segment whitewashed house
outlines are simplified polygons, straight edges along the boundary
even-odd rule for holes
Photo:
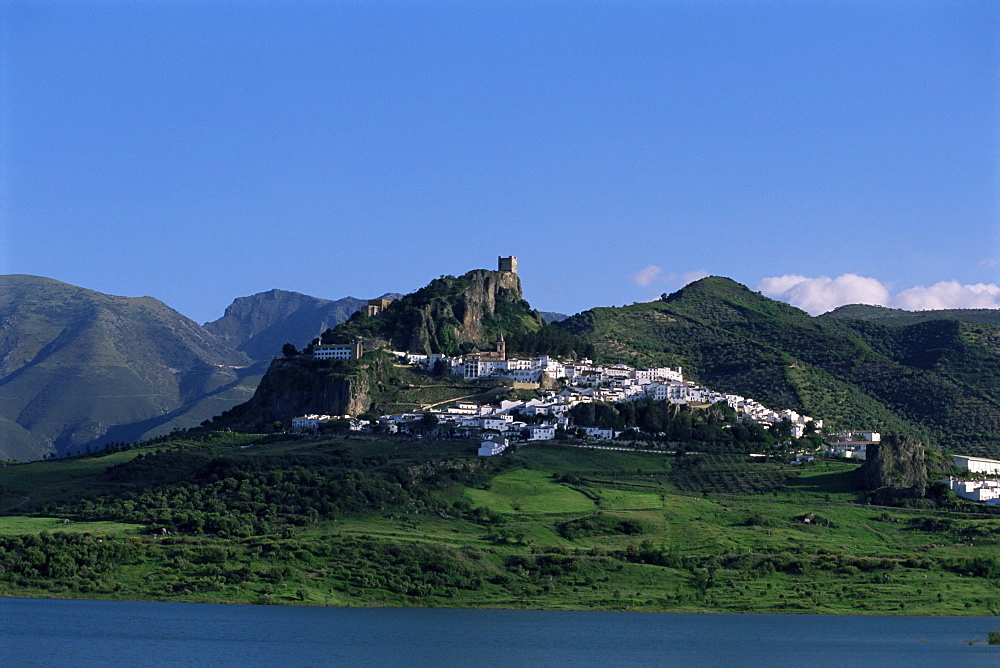
[[[531,425],[527,427],[528,433],[528,440],[533,441],[550,440],[555,438],[555,426],[553,425],[543,424],[545,425]]]
[[[500,454],[509,447],[509,440],[505,437],[497,435],[487,435],[482,440],[478,452],[478,456],[494,456]]]
[[[946,482],[948,483],[951,490],[961,497],[974,501],[986,503],[990,505],[1000,505],[1000,481],[983,479],[962,481],[950,478]]]

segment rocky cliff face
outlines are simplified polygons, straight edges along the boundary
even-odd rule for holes
[[[391,381],[393,359],[388,354],[367,358],[356,365],[302,357],[274,359],[251,400],[235,409],[231,416],[224,416],[223,420],[234,420],[241,427],[264,429],[277,421],[289,426],[293,417],[306,414],[358,415],[367,411],[371,406],[373,393],[380,385]]]
[[[376,322],[366,328],[368,333],[383,337],[395,348],[414,352],[456,354],[477,348],[492,349],[500,333],[536,331],[543,325],[542,319],[524,302],[519,278],[515,273],[483,270],[475,270],[458,277],[440,277],[427,286],[395,302],[376,318]],[[365,328],[365,324],[353,319],[337,330],[339,335],[348,336]]]
[[[927,485],[927,472],[925,464],[925,452],[923,444],[910,437],[888,433],[882,443],[868,445],[865,464],[862,468],[862,477],[865,488],[869,490],[888,488],[897,496],[909,496],[920,497],[924,495]]]

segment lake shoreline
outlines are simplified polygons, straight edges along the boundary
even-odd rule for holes
[[[980,614],[912,615],[889,612],[884,613],[818,612],[740,611],[692,609],[637,610],[582,608],[563,608],[495,606],[458,606],[430,605],[424,606],[379,604],[363,605],[355,604],[343,605],[288,601],[261,603],[227,600],[169,600],[145,598],[103,598],[60,596],[30,596],[3,592],[0,596],[0,603],[5,599],[30,600],[116,602],[166,604],[183,604],[231,606],[335,609],[380,610],[455,610],[537,612],[575,612],[668,615],[749,615],[819,617],[924,618],[981,618],[986,616]],[[1000,616],[995,616],[998,620],[1000,626]]]

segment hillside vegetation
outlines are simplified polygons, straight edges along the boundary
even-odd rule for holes
[[[1000,456],[1000,326],[952,320],[919,321],[908,325],[885,325],[871,319],[815,318],[786,304],[769,299],[725,278],[710,276],[654,302],[616,308],[595,308],[557,324],[592,344],[598,358],[638,365],[682,365],[687,376],[717,390],[745,395],[776,408],[791,408],[826,420],[828,427],[903,432],[972,454]]]
[[[1000,614],[999,518],[968,513],[968,505],[945,497],[925,509],[879,508],[858,504],[856,464],[827,461],[803,467],[749,462],[745,456],[710,450],[691,455],[595,450],[559,445],[531,445],[505,458],[474,458],[470,442],[296,439],[219,433],[196,440],[168,440],[107,456],[9,466],[0,474],[0,595],[335,605],[384,605],[669,611],[782,612],[909,614]]]
[[[863,320],[888,325],[907,325],[936,320],[955,320],[965,322],[973,322],[994,325],[1000,325],[1000,309],[948,309],[917,311],[909,311],[878,306],[859,304],[852,304],[839,307],[818,317],[825,319]]]

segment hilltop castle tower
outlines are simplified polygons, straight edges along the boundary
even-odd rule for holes
[[[513,256],[505,257],[500,256],[498,259],[498,271],[503,272],[517,273],[517,268],[518,262],[517,257]]]

